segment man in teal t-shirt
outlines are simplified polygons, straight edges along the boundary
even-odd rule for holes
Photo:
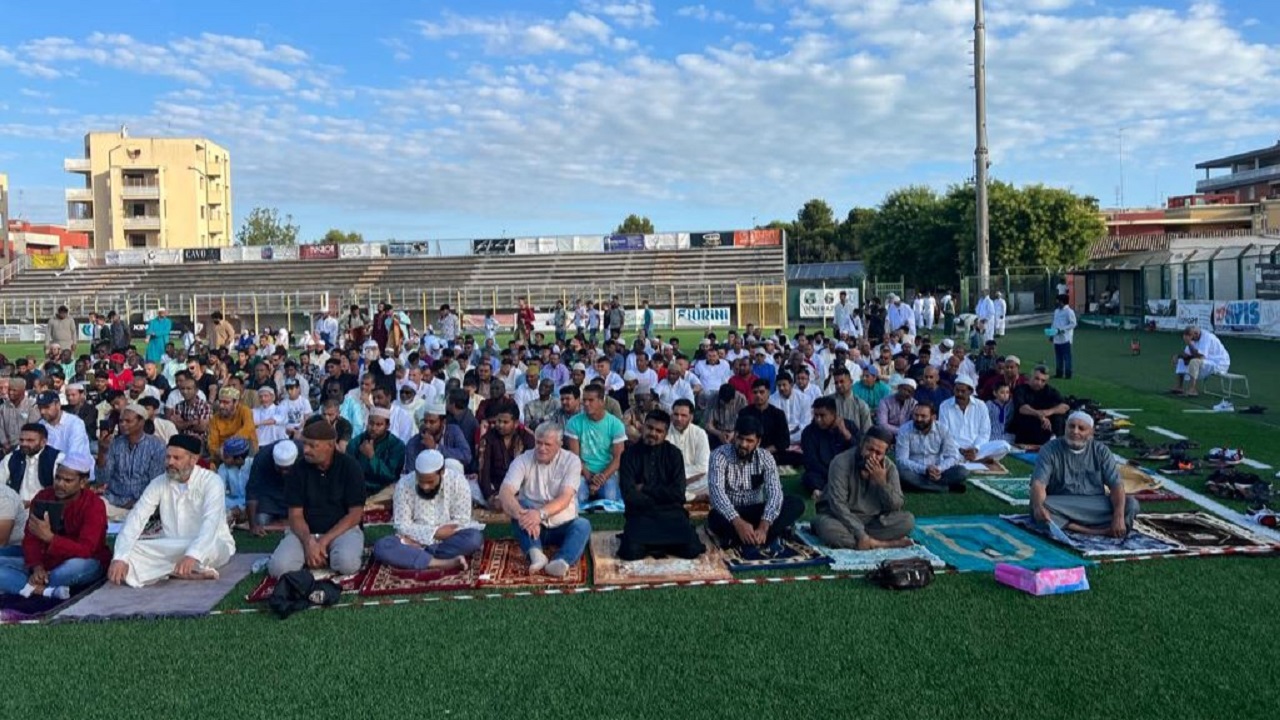
[[[569,419],[564,433],[568,449],[581,458],[583,479],[579,489],[579,503],[585,503],[592,499],[621,500],[618,473],[622,453],[626,440],[626,431],[622,421],[607,412],[605,408],[603,387],[593,382],[582,390],[582,411]]]

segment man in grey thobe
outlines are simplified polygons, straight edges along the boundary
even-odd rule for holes
[[[1103,443],[1094,440],[1094,422],[1092,417],[1082,412],[1074,412],[1068,417],[1064,436],[1051,441],[1042,447],[1032,476],[1030,489],[1032,516],[1036,523],[1047,530],[1049,524],[1074,532],[1123,538],[1131,530],[1139,505],[1135,499],[1126,497],[1113,454]]]
[[[893,436],[882,428],[872,428],[859,445],[836,456],[830,464],[826,491],[817,503],[817,514],[810,524],[814,533],[829,547],[865,550],[909,546],[913,542],[907,537],[914,527],[914,516],[903,509],[904,499],[896,465],[886,456]]]

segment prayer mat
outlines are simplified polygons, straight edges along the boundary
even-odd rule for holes
[[[379,506],[375,507],[367,508],[364,513],[363,526],[373,526],[388,525],[392,524],[392,509],[388,506]]]
[[[1175,501],[1183,499],[1179,495],[1163,488],[1163,481],[1137,466],[1131,465],[1123,458],[1117,457],[1118,470],[1127,496],[1133,497],[1141,503],[1146,502]]]
[[[946,564],[939,558],[922,545],[916,544],[909,547],[871,550],[861,550],[833,548],[822,545],[820,539],[813,534],[809,523],[801,523],[796,526],[796,535],[816,551],[831,560],[830,568],[835,571],[863,573],[875,570],[883,562],[892,560],[913,559],[925,559],[935,568],[945,568]]]
[[[1079,558],[1032,534],[1026,532],[1004,521],[998,516],[959,516],[918,517],[912,536],[950,566],[962,572],[993,572],[996,564],[1005,563],[1033,569],[1078,567],[1083,563]]]
[[[324,571],[313,573],[319,579],[329,579],[338,583],[343,594],[350,594],[358,592],[365,580],[370,568],[366,565],[353,575],[337,577],[328,571]],[[261,602],[269,599],[278,580],[268,574],[257,587],[246,596],[246,602]]]
[[[1038,459],[1038,449],[1035,451],[1029,451],[1013,452],[1008,455],[1011,457],[1027,464],[1034,466]]]
[[[578,507],[581,513],[623,513],[625,509],[624,503],[619,500],[600,499],[582,504]]]
[[[374,561],[368,569],[358,589],[359,596],[368,596],[411,595],[434,592],[468,590],[477,587],[479,580],[479,566],[483,553],[482,549],[469,558],[469,567],[462,572],[454,571],[426,570],[420,571],[397,568]]]
[[[218,569],[219,580],[186,580],[170,579],[142,588],[135,588],[124,585],[104,584],[82,599],[56,615],[52,622],[83,621],[99,621],[141,618],[145,619],[193,617],[206,616],[242,580],[249,575],[255,562],[266,559],[267,554],[237,554],[225,565]]]
[[[104,582],[100,580],[82,588],[75,594],[65,600],[40,596],[25,598],[19,595],[0,594],[0,625],[38,622],[42,619],[53,615],[83,598]]]
[[[1009,474],[1008,469],[1001,463],[997,461],[992,463],[963,463],[968,470],[970,475],[985,476],[1005,476]]]
[[[586,553],[569,570],[563,578],[557,578],[542,572],[535,575],[530,575],[528,560],[515,539],[487,540],[483,550],[483,558],[478,567],[480,587],[549,587],[560,588],[581,586],[585,584],[588,576]],[[549,559],[553,559],[558,548],[548,545],[543,549]]]
[[[773,553],[765,552],[760,548],[727,547],[721,549],[730,572],[745,572],[763,570],[779,570],[828,565],[831,559],[821,555],[818,551],[801,541],[788,538],[778,540],[779,550]]]
[[[1041,531],[1034,523],[1033,518],[1029,515],[1004,515],[1004,519],[1018,526],[1054,540],[1071,548],[1087,558],[1116,557],[1134,555],[1146,556],[1162,554],[1180,550],[1181,546],[1144,532],[1136,526],[1126,537],[1120,539],[1102,536],[1096,536],[1064,530],[1055,526],[1048,531]]]
[[[698,532],[705,549],[704,554],[696,559],[686,559],[670,557],[659,559],[651,557],[633,561],[620,560],[617,556],[619,531],[601,531],[592,534],[590,545],[595,585],[600,586],[725,581],[732,577],[726,566],[721,549],[711,543],[700,528]]]
[[[494,511],[484,507],[477,507],[472,510],[473,521],[488,525],[494,525],[509,524],[512,520],[507,514],[501,511]]]
[[[710,514],[710,504],[708,500],[694,500],[696,501],[686,502],[685,508],[692,520],[704,519]]]
[[[976,487],[1006,502],[1016,505],[1029,505],[1029,497],[1030,477],[1011,478],[989,477],[971,477],[967,480]]]
[[[1204,512],[1189,512],[1191,513],[1139,514],[1134,525],[1145,533],[1178,545],[1187,552],[1199,554],[1236,553],[1263,553],[1276,551],[1279,547],[1241,527]]]

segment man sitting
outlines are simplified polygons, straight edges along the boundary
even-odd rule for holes
[[[1171,392],[1175,394],[1198,395],[1198,387],[1200,382],[1215,374],[1224,374],[1229,371],[1230,355],[1221,341],[1215,334],[1193,325],[1183,331],[1184,350],[1174,358],[1176,383]],[[1185,392],[1183,388],[1184,382],[1189,383]]]
[[[954,440],[948,432],[937,424],[935,410],[931,404],[922,402],[917,404],[913,412],[913,422],[901,428],[896,439],[896,460],[901,482],[908,489],[925,492],[944,492],[963,493],[966,489],[967,472],[962,463],[962,457]]]
[[[578,516],[577,498],[583,479],[580,460],[576,454],[562,448],[562,430],[557,424],[549,422],[541,424],[535,434],[535,448],[519,455],[512,463],[499,491],[501,505],[512,521],[513,531],[528,558],[530,575],[542,572],[561,578],[580,560],[590,538],[591,528],[589,522]],[[560,546],[557,554],[549,562],[543,544]]]
[[[852,391],[852,377],[848,368],[838,364],[831,372],[835,392],[829,395],[835,402],[838,415],[853,422],[860,432],[864,433],[872,427],[871,412],[869,406],[855,395]]]
[[[361,527],[365,501],[364,479],[360,466],[353,458],[337,451],[337,432],[331,424],[321,419],[314,419],[303,428],[303,462],[285,479],[285,497],[290,528],[268,561],[268,572],[273,578],[305,567],[313,570],[328,568],[341,575],[350,575],[358,571],[362,560],[364,536]]]
[[[107,518],[103,501],[88,489],[89,473],[94,464],[91,456],[82,454],[68,456],[58,465],[52,486],[40,490],[33,499],[33,511],[27,523],[19,555],[0,555],[0,593],[18,594],[27,597],[34,595],[64,599],[69,598],[73,588],[90,584],[100,578],[111,553],[106,543]],[[55,503],[61,506],[60,518],[49,517],[39,510]]]
[[[1009,427],[1018,445],[1043,445],[1054,437],[1062,435],[1066,416],[1070,409],[1059,392],[1049,384],[1048,371],[1044,366],[1037,366],[1029,382],[1014,388],[1013,403],[1016,410]]]
[[[829,547],[865,550],[909,546],[913,542],[907,537],[914,527],[914,515],[904,510],[904,498],[896,465],[886,456],[893,437],[885,429],[873,428],[862,440],[858,448],[841,453],[831,463],[827,490],[817,504],[817,514],[811,523],[814,533]]]
[[[465,478],[456,465],[446,465],[444,455],[436,449],[421,451],[415,458],[413,472],[407,473],[397,482],[393,504],[393,521],[396,534],[385,536],[373,545],[373,558],[392,567],[416,570],[466,570],[468,558],[483,546],[483,524],[472,521],[470,489]]]
[[[492,406],[487,429],[477,444],[478,473],[476,487],[472,489],[473,500],[478,504],[486,503],[493,509],[501,508],[497,497],[499,489],[507,474],[509,467],[515,458],[535,446],[534,434],[520,425],[518,408],[512,400],[502,399]]]
[[[671,413],[671,425],[667,434],[667,441],[674,445],[681,453],[685,472],[685,501],[692,501],[706,498],[708,493],[706,476],[708,468],[710,451],[706,431],[693,423],[694,403],[692,399],[681,398],[674,401]]]
[[[835,401],[829,397],[820,397],[813,401],[813,422],[803,430],[801,442],[805,470],[801,480],[804,487],[812,493],[815,499],[819,498],[827,486],[830,463],[839,455],[857,444],[861,434],[853,422],[837,415]]]
[[[217,409],[208,421],[208,446],[210,458],[214,463],[220,462],[223,444],[232,436],[241,436],[250,442],[251,453],[257,453],[257,434],[252,410],[240,402],[241,396],[239,391],[232,387],[224,387],[218,394]]]
[[[266,526],[287,518],[288,510],[285,500],[285,481],[294,471],[299,453],[299,440],[282,440],[272,445],[261,448],[251,467],[245,492],[246,506],[245,510],[251,534],[261,537],[266,535]]]
[[[781,467],[798,466],[804,464],[804,458],[798,453],[789,450],[791,443],[787,417],[783,411],[770,403],[770,390],[767,381],[757,379],[751,389],[750,404],[740,412],[739,417],[752,417],[758,420],[762,426],[761,448],[773,455],[776,464]]]
[[[198,440],[185,434],[170,439],[166,457],[166,473],[152,480],[131,510],[115,543],[113,559],[108,570],[108,580],[114,584],[125,583],[135,588],[157,582],[171,575],[180,579],[218,579],[217,569],[227,563],[235,553],[235,543],[226,520],[225,497],[222,480],[213,472],[198,466],[201,448]],[[158,509],[163,530],[158,537],[142,538],[141,534],[152,516]]]
[[[800,443],[803,430],[812,422],[811,410],[812,399],[796,391],[792,381],[792,377],[787,371],[779,372],[776,379],[776,390],[770,398],[770,403],[784,412],[787,421],[790,443],[794,445]]]
[[[684,507],[686,488],[684,462],[678,449],[666,441],[671,419],[664,410],[652,410],[647,417],[642,441],[629,447],[622,454],[619,474],[621,492],[626,506],[624,530],[619,539],[618,557],[623,560],[638,560],[651,555],[659,557],[667,555],[688,559],[697,558],[705,550]]]
[[[588,385],[583,392],[583,411],[570,419],[563,433],[567,440],[568,450],[581,458],[581,471],[584,481],[579,489],[579,501],[585,503],[591,499],[620,500],[620,493],[617,473],[626,439],[625,428],[621,420],[605,412],[603,391],[598,385]]]
[[[712,451],[708,476],[709,492],[712,508],[706,525],[724,547],[740,546],[778,548],[781,536],[787,534],[806,507],[802,499],[783,493],[776,465],[771,455],[758,448],[763,431],[758,420],[743,416],[734,426],[732,442]]]
[[[370,505],[383,504],[392,499],[395,484],[400,476],[404,461],[405,448],[403,443],[390,432],[391,412],[385,408],[374,406],[368,413],[365,431],[356,437],[348,448],[348,453],[360,466],[368,496],[366,503]]]
[[[445,419],[446,411],[444,397],[434,397],[431,401],[425,404],[420,424],[420,433],[416,435],[406,444],[405,457],[402,473],[410,472],[420,452],[428,449],[440,451],[446,460],[453,459],[465,468],[472,462],[472,449],[459,426],[447,423]]]
[[[1067,419],[1064,436],[1052,440],[1041,448],[1031,480],[1031,506],[1033,519],[1046,530],[1049,524],[1074,532],[1123,538],[1131,529],[1140,504],[1134,499],[1127,497],[1117,469],[1115,456],[1107,446],[1094,440],[1094,419],[1086,413],[1074,412]]]
[[[29,504],[38,492],[53,485],[56,466],[64,456],[59,450],[47,444],[47,428],[39,423],[27,423],[21,426],[17,447],[0,462],[0,484],[5,484],[17,493],[24,504]]]
[[[895,388],[894,394],[883,399],[877,410],[877,426],[885,430],[895,437],[900,428],[912,422],[912,415],[917,402],[913,396],[917,388],[915,380],[896,376],[889,381]]]
[[[861,380],[853,386],[852,392],[860,399],[867,404],[873,417],[877,415],[880,403],[893,392],[887,383],[881,380],[878,367],[871,363],[862,372]]]
[[[974,398],[977,381],[969,376],[961,375],[956,378],[953,397],[943,402],[939,410],[938,424],[946,430],[955,441],[965,461],[969,462],[982,461],[997,462],[1009,453],[1011,447],[1002,438],[993,433],[990,414],[984,402]]]

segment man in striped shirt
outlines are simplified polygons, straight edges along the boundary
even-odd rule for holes
[[[759,419],[742,415],[735,424],[732,441],[711,452],[708,474],[708,488],[712,509],[707,522],[708,527],[722,546],[767,547],[777,549],[781,537],[787,535],[806,507],[802,499],[783,493],[776,464],[772,456],[760,447],[763,430]]]

